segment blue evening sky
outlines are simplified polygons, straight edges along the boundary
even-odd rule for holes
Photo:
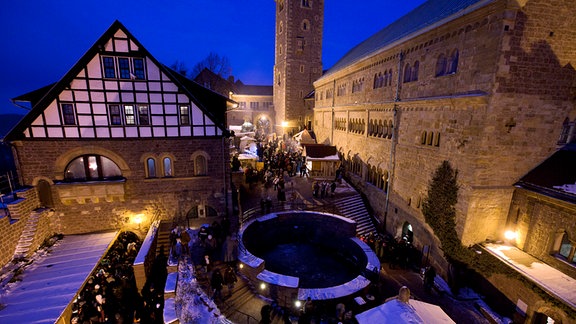
[[[0,15],[0,113],[26,113],[23,109],[16,108],[9,99],[58,81],[116,19],[123,23],[153,56],[166,65],[171,65],[177,60],[183,62],[190,69],[212,51],[228,58],[232,67],[232,74],[246,84],[272,85],[274,52],[275,0],[102,0],[96,1],[74,0],[14,0],[4,1]],[[390,23],[424,2],[424,0],[366,0],[355,2],[347,0],[325,0],[323,54],[324,69],[329,68],[350,49]]]

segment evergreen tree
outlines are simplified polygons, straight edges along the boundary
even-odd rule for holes
[[[458,192],[459,188],[457,182],[458,171],[453,169],[448,161],[443,161],[436,171],[428,187],[428,195],[424,200],[422,210],[426,221],[432,228],[435,234],[440,240],[446,257],[450,260],[455,258],[458,259],[457,255],[462,248],[461,242],[456,231],[456,210],[455,206],[458,200]]]

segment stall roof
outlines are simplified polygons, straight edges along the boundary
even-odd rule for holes
[[[54,245],[46,255],[37,256],[29,266],[25,268],[20,277],[21,281],[11,284],[3,296],[2,301],[5,307],[0,312],[0,323],[55,323],[61,315],[98,263],[116,236],[116,232],[101,233],[81,235],[68,235]]]

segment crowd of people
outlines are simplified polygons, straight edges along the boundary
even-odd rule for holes
[[[104,257],[95,269],[73,303],[72,308],[72,315],[71,324],[102,323],[131,323],[135,322],[146,323],[154,323],[155,314],[150,305],[156,305],[159,301],[153,300],[154,296],[142,296],[137,289],[132,265],[141,244],[140,240],[137,235],[131,232],[122,232]]]

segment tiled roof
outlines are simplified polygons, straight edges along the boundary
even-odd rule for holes
[[[424,3],[407,14],[386,27],[353,48],[346,54],[332,67],[326,72],[324,76],[330,75],[351,64],[367,57],[375,54],[380,50],[403,38],[440,22],[445,19],[449,19],[456,14],[463,14],[476,8],[495,1],[496,0],[429,0]]]
[[[245,85],[241,84],[243,85],[237,85],[237,94],[240,95],[266,96],[272,96],[273,94],[273,86],[259,85]]]

